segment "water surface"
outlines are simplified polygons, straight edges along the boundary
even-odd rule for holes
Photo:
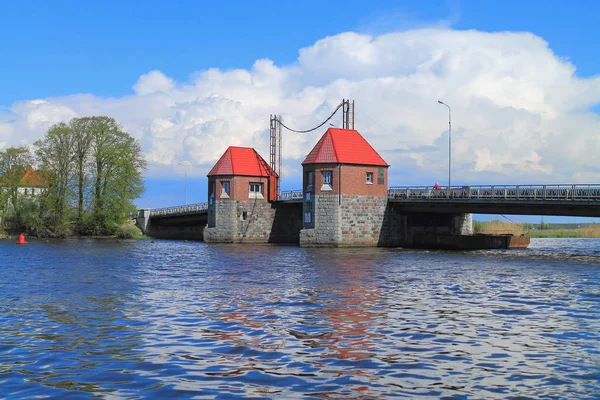
[[[210,245],[198,242],[162,241],[65,240],[51,243],[33,242],[25,246],[0,241],[0,394],[8,398],[54,397],[59,398],[336,398],[598,398],[600,394],[600,239],[533,239],[528,250],[463,252],[419,251],[396,249],[302,249],[298,247]]]

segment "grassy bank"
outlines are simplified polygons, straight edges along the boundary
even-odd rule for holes
[[[591,227],[585,227],[574,229],[558,229],[542,230],[530,231],[529,234],[531,237],[538,238],[600,238],[600,226],[593,226]]]
[[[590,225],[572,229],[566,229],[554,228],[550,225],[543,226],[546,229],[536,229],[533,225],[528,223],[518,224],[495,220],[483,222],[479,221],[474,221],[474,233],[487,234],[509,234],[518,235],[525,234],[529,235],[533,238],[600,238],[600,225]]]

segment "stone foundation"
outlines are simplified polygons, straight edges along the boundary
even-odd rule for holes
[[[204,231],[204,240],[208,243],[290,243],[297,244],[299,240],[299,234],[301,219],[301,204],[269,203],[260,199],[252,200],[242,200],[216,201],[214,205],[214,211],[215,227],[207,227]]]
[[[300,233],[300,247],[348,247],[377,246],[378,244],[386,208],[387,198],[378,196],[344,195],[338,196],[337,194],[327,195],[315,195],[314,228],[304,228]]]

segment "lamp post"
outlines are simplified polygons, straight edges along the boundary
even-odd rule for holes
[[[449,164],[448,173],[448,189],[450,189],[451,185],[451,110],[450,106],[439,100],[438,99],[438,103],[447,107],[449,111],[449,150],[449,155],[448,166]]]
[[[187,164],[185,164],[180,162],[177,164],[184,166],[184,205],[187,205]]]

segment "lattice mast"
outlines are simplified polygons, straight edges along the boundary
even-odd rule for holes
[[[275,190],[277,199],[278,201],[280,197],[281,179],[281,129],[281,115],[270,114],[270,166],[272,170],[276,173],[278,177],[276,180],[276,186]]]

